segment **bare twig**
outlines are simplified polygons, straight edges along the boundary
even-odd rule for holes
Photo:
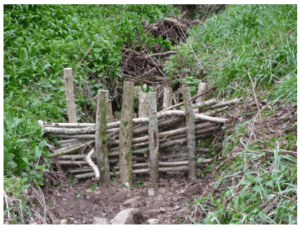
[[[89,52],[90,52],[93,47],[95,43],[97,43],[98,40],[100,36],[96,39],[96,41],[92,43],[92,44],[88,50],[80,61],[76,66],[73,73],[74,75],[77,70],[79,66],[85,58]]]
[[[3,191],[4,196],[7,210],[8,210],[7,213],[7,219],[10,220],[11,219],[9,207],[8,202],[8,197],[5,191]]]
[[[259,114],[258,114],[260,118],[260,123],[261,133],[263,137],[264,142],[263,145],[264,143],[264,148],[266,148],[265,136],[262,125],[261,120],[262,122],[261,110],[260,110],[258,102],[255,91],[255,84],[253,82],[251,77],[249,73],[248,74],[248,75],[250,79],[252,87],[252,90],[255,101],[258,111]]]
[[[290,200],[295,201],[293,202],[297,203],[297,200],[287,196],[281,194],[273,191],[271,193],[275,194],[279,196],[287,199]]]

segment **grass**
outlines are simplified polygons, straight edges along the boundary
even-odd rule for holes
[[[174,84],[179,81],[191,85],[197,86],[200,80],[207,82],[211,86],[220,86],[212,96],[228,99],[239,97],[253,97],[250,76],[254,82],[256,94],[259,100],[267,98],[269,102],[262,111],[262,119],[256,115],[258,111],[238,110],[238,117],[249,116],[251,117],[234,125],[231,133],[225,134],[222,152],[223,160],[217,161],[207,169],[213,171],[216,180],[209,194],[194,200],[194,207],[201,211],[202,216],[189,219],[195,224],[297,224],[297,157],[290,153],[284,154],[283,150],[290,150],[297,144],[297,136],[292,132],[280,135],[268,132],[268,128],[261,131],[259,124],[254,124],[255,121],[265,121],[269,118],[273,118],[279,105],[286,109],[288,104],[297,105],[297,5],[229,5],[223,12],[208,19],[205,24],[192,29],[186,43],[174,48],[179,54],[171,57],[169,62],[165,64],[165,71],[170,79]],[[256,140],[252,134],[256,134]],[[190,73],[187,77],[185,72]],[[266,137],[265,141],[262,134]]]
[[[178,78],[178,73],[194,69],[203,65],[204,69],[207,73],[199,71],[194,74],[194,77],[208,82],[211,86],[216,85],[220,85],[217,91],[218,95],[223,97],[248,96],[246,88],[252,88],[248,75],[250,75],[256,83],[257,87],[263,90],[269,90],[267,97],[273,100],[281,98],[289,102],[296,102],[297,90],[296,84],[297,78],[297,45],[296,41],[297,37],[297,5],[229,5],[224,12],[208,19],[204,25],[196,27],[191,31],[187,42],[175,48],[179,50],[179,55],[173,57],[166,65],[165,70],[170,78],[175,82]],[[291,90],[286,90],[286,86],[291,86]],[[185,81],[185,78],[180,79]],[[274,86],[279,83],[279,86]]]

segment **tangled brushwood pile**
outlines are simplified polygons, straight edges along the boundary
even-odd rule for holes
[[[128,80],[137,83],[145,83],[153,87],[158,93],[158,102],[162,101],[162,91],[164,87],[169,85],[168,79],[166,75],[163,71],[164,66],[164,62],[168,60],[171,55],[177,54],[177,51],[169,51],[157,44],[152,45],[153,54],[146,45],[139,47],[129,47],[123,48],[121,67],[122,67],[122,75],[128,78]],[[186,40],[188,36],[188,29],[197,24],[202,23],[200,20],[189,20],[178,17],[173,17],[171,18],[165,18],[164,20],[160,20],[153,24],[146,21],[145,24],[145,32],[150,33],[155,37],[160,37],[166,40],[170,40],[173,45],[178,45]]]
[[[147,32],[151,33],[154,37],[160,37],[164,39],[164,40],[168,39],[172,41],[172,45],[178,45],[182,42],[186,41],[187,36],[187,32],[190,27],[201,22],[200,20],[196,20],[192,21],[178,17],[173,17],[175,18],[165,18],[164,20],[160,20],[154,24],[150,24],[146,22],[145,27]]]
[[[163,63],[170,55],[178,53],[175,51],[166,51],[165,48],[160,47],[158,44],[154,44],[152,47],[154,54],[149,54],[149,50],[145,46],[141,47],[132,48],[124,48],[122,56],[123,57],[121,65],[122,67],[123,75],[129,77],[135,81],[140,80],[145,77],[147,77],[147,82],[151,84],[159,83],[159,82],[168,80],[166,76],[163,72]],[[191,21],[177,17],[172,18],[167,18],[159,21],[153,24],[146,22],[145,27],[147,33],[151,33],[155,37],[160,37],[165,40],[167,39],[171,41],[173,45],[178,45],[186,40],[187,36],[187,31],[191,26],[202,22],[198,20]]]

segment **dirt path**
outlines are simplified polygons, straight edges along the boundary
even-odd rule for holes
[[[165,174],[159,181],[157,188],[150,188],[147,182],[139,185],[136,183],[142,183],[141,180],[136,180],[130,190],[116,181],[109,187],[96,187],[92,190],[91,187],[94,183],[89,180],[79,183],[73,187],[70,186],[63,189],[56,189],[51,196],[49,204],[51,210],[56,217],[61,220],[66,219],[68,224],[92,224],[94,217],[106,218],[108,222],[112,219],[122,210],[126,208],[139,208],[143,217],[141,224],[147,224],[147,219],[158,219],[160,224],[180,224],[189,221],[188,216],[192,204],[191,200],[200,196],[202,192],[203,180],[198,179],[196,183],[189,183],[185,174],[179,173]],[[145,176],[140,179],[149,179]]]

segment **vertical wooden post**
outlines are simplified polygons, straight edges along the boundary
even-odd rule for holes
[[[109,123],[113,122],[113,118],[112,107],[112,102],[109,100],[108,99],[107,106],[107,123]]]
[[[184,104],[186,117],[187,140],[188,157],[189,163],[189,178],[191,181],[196,180],[196,167],[195,146],[195,118],[192,105],[191,98],[190,88],[185,86],[182,87],[182,92],[184,100]]]
[[[148,93],[149,116],[149,131],[148,129],[149,137],[149,164],[148,164],[150,172],[150,181],[153,185],[154,184],[158,182],[159,170],[159,141],[158,126],[157,113],[156,96],[156,92],[152,92]]]
[[[139,107],[138,116],[139,118],[144,117],[148,117],[149,108],[148,107],[148,93],[145,93],[141,91],[139,94]]]
[[[95,136],[96,150],[96,155],[98,168],[100,172],[100,183],[105,183],[103,184],[109,185],[110,183],[109,162],[108,161],[108,150],[107,129],[107,105],[108,91],[106,90],[99,90],[97,96],[97,102],[96,123],[96,132]]]
[[[124,83],[123,90],[122,108],[121,113],[121,119],[119,135],[119,161],[120,179],[123,184],[130,186],[132,179],[132,122],[133,116],[134,94],[134,83],[125,81]]]
[[[164,90],[163,105],[163,109],[167,108],[171,106],[172,106],[172,88],[170,87],[165,87]]]
[[[208,84],[201,82],[200,81],[198,89],[198,93],[196,94],[200,94],[202,93],[208,89]],[[199,103],[205,101],[205,96],[206,95],[202,96],[196,99],[196,103]],[[194,111],[196,112],[194,113],[199,113],[199,109],[198,109]]]
[[[77,123],[76,113],[74,97],[73,81],[72,68],[64,68],[64,73],[65,87],[65,91],[67,104],[67,108],[69,123]]]

